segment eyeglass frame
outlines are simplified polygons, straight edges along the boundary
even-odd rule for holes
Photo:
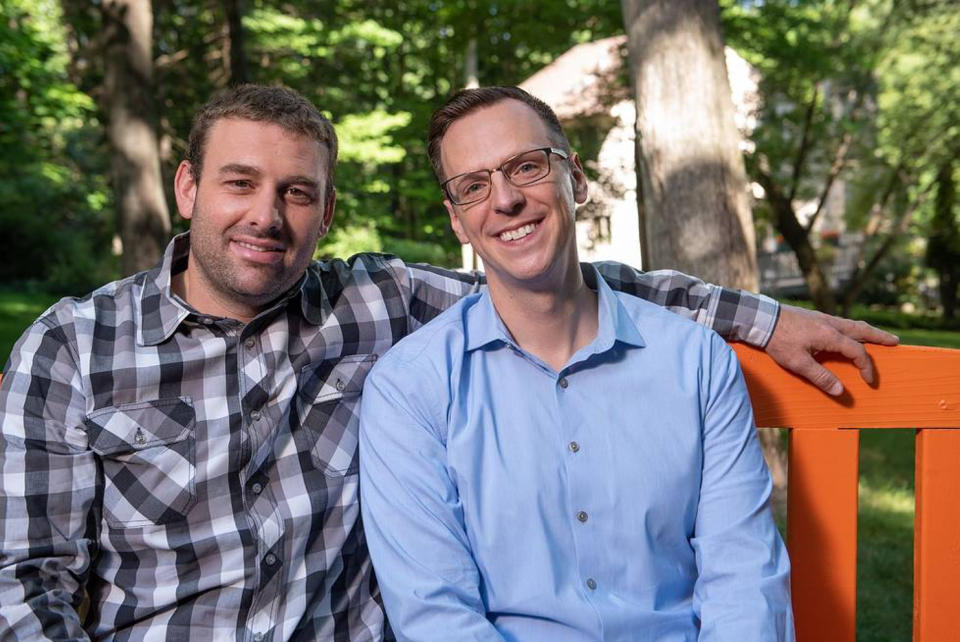
[[[440,186],[444,194],[454,205],[461,206],[482,202],[492,194],[492,174],[498,171],[503,175],[505,180],[511,185],[518,188],[532,185],[544,179],[550,175],[552,168],[549,155],[553,154],[564,160],[570,159],[570,154],[564,150],[549,146],[544,146],[527,150],[511,156],[494,169],[476,169],[458,174],[444,181]],[[515,184],[503,170],[505,165],[523,156],[537,151],[546,152],[548,157],[547,172],[543,175],[527,183]],[[464,202],[456,202],[448,187],[452,181],[477,172],[486,172],[490,183],[490,189],[482,198]]]

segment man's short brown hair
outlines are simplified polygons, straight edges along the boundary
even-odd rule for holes
[[[210,100],[195,114],[188,140],[187,160],[191,165],[191,171],[195,180],[199,181],[206,144],[210,130],[216,121],[227,118],[233,118],[275,124],[290,132],[308,137],[318,142],[328,150],[327,187],[328,192],[334,188],[334,173],[338,151],[338,142],[333,126],[312,103],[294,90],[283,87],[271,87],[249,84],[243,84],[220,93]]]
[[[428,136],[428,155],[436,178],[441,184],[445,179],[441,161],[441,146],[442,140],[451,125],[458,120],[481,108],[493,105],[508,99],[520,101],[533,109],[547,128],[552,138],[553,144],[569,153],[570,149],[569,142],[555,113],[547,104],[518,87],[508,86],[495,86],[460,90],[442,106],[434,112],[429,123]]]

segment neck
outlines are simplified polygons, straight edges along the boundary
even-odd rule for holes
[[[213,288],[205,287],[196,281],[202,277],[189,267],[184,271],[171,277],[171,291],[201,314],[223,318],[235,319],[245,324],[250,322],[260,311],[258,307],[235,301],[229,301]]]
[[[588,288],[584,282],[578,266],[566,286],[551,290],[531,290],[508,286],[488,278],[490,295],[498,314],[519,346],[542,360],[556,371],[561,370],[575,352],[591,342],[596,336],[598,328],[597,293]]]

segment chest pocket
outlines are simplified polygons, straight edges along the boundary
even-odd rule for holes
[[[177,398],[127,404],[100,409],[89,414],[85,423],[91,449],[101,458],[104,477],[103,516],[111,528],[130,528],[153,524],[164,524],[184,519],[196,500],[195,487],[195,412],[188,398]]]
[[[315,466],[329,476],[342,476],[358,473],[358,436],[360,400],[364,380],[377,359],[377,354],[348,355],[337,361],[326,361],[304,367],[300,372],[298,400],[298,426],[292,426],[300,450],[309,450]]]

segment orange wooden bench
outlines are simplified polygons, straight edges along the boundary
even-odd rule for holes
[[[758,426],[789,428],[788,516],[787,541],[792,564],[793,604],[799,642],[853,642],[856,637],[856,588],[859,431],[863,429],[916,428],[916,505],[914,543],[914,595],[913,638],[915,642],[942,642],[960,639],[957,620],[960,609],[960,350],[902,346],[897,347],[867,346],[879,374],[876,387],[866,386],[852,363],[829,359],[823,362],[841,378],[847,391],[839,399],[830,398],[799,378],[784,371],[761,351],[736,343],[735,348],[745,374]]]

